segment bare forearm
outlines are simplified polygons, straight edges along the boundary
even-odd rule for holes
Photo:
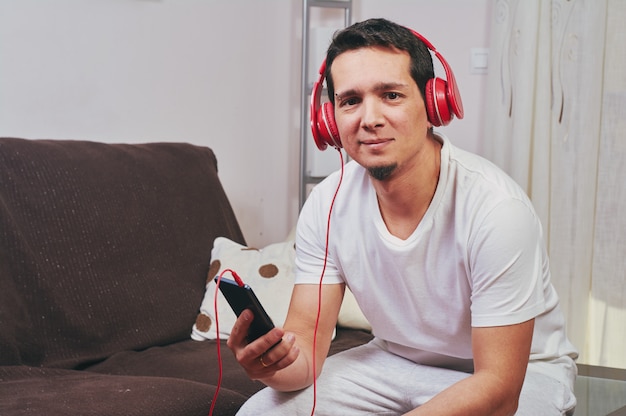
[[[297,359],[289,366],[278,371],[270,377],[259,380],[268,386],[280,391],[295,391],[303,389],[309,386],[313,383],[313,375],[310,354],[305,353],[301,350]]]
[[[295,346],[298,350],[297,357],[293,362],[277,371],[270,376],[261,379],[265,384],[279,391],[296,391],[310,386],[313,382],[314,373],[320,374],[329,350],[332,337],[344,292],[344,285],[322,285],[323,295],[323,304],[321,308],[321,315],[318,323],[311,313],[319,307],[318,303],[319,287],[315,285],[298,284],[294,288],[290,310],[284,326],[287,331],[295,336]],[[316,358],[314,367],[313,359],[314,348]]]
[[[406,416],[434,415],[450,416],[457,415],[469,416],[474,415],[486,416],[513,415],[517,407],[519,392],[507,390],[500,379],[487,373],[481,374],[477,373],[451,386],[434,397],[424,405],[407,413]]]

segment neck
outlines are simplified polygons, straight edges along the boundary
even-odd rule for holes
[[[371,180],[376,191],[380,211],[384,221],[390,233],[401,239],[407,239],[416,229],[429,207],[436,190],[439,178],[441,158],[441,144],[434,138],[428,141],[415,164],[405,172],[397,176],[391,177],[383,181]]]

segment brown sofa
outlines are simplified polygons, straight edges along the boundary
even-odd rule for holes
[[[203,298],[213,242],[219,235],[244,244],[243,236],[218,177],[216,157],[210,149],[187,144],[157,143],[134,145],[73,141],[0,138],[0,415],[207,415],[219,375],[215,341],[193,341],[189,336]],[[263,386],[248,379],[224,346],[223,355],[224,377],[214,414],[233,415],[246,399]],[[371,335],[357,330],[340,329],[332,347],[334,352],[365,342]]]

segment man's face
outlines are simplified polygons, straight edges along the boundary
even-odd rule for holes
[[[383,180],[400,174],[415,165],[430,128],[423,99],[415,82],[410,75],[410,58],[407,52],[378,47],[359,49],[345,52],[335,58],[332,64],[331,72],[335,88],[335,118],[343,146],[349,156],[366,168],[375,179]]]

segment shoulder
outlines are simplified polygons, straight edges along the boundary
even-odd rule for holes
[[[529,245],[534,240],[541,240],[543,232],[540,220],[526,192],[508,175],[501,169],[483,157],[463,150],[454,146],[446,138],[442,152],[442,170],[441,177],[443,190],[442,205],[447,209],[441,210],[440,214],[448,213],[445,218],[453,223],[456,230],[463,233],[467,242],[479,242],[491,241],[495,249],[505,247],[504,240],[514,245],[522,242],[513,243],[512,236],[527,240],[522,244]]]
[[[508,205],[513,201],[524,206],[532,212],[534,212],[531,202],[526,193],[507,173],[490,161],[479,155],[461,149],[455,146],[446,138],[442,136],[444,143],[442,155],[442,171],[445,167],[445,172],[442,172],[442,176],[445,180],[445,186],[448,194],[453,196],[457,205],[463,205],[469,209],[475,209],[484,212],[503,204]]]

